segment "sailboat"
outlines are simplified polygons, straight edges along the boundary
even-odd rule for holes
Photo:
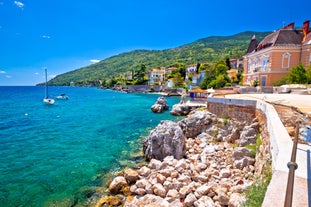
[[[50,99],[48,95],[48,91],[47,76],[47,69],[45,69],[45,98],[43,100],[44,103],[50,104],[54,104],[55,100],[51,98]]]

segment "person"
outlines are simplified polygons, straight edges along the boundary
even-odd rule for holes
[[[186,102],[186,93],[184,90],[181,95],[181,99],[180,104],[185,104]]]

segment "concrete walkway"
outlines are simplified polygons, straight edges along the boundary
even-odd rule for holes
[[[273,171],[272,179],[268,187],[264,201],[262,206],[267,207],[273,207],[284,206],[284,205],[288,175],[288,171],[287,164],[291,158],[292,147],[293,143],[274,108],[270,103],[275,103],[284,105],[297,107],[300,111],[311,115],[311,95],[279,94],[235,94],[233,95],[226,95],[225,98],[235,99],[258,100],[257,104],[259,108],[264,111],[267,117],[267,125],[270,136]],[[311,207],[311,145],[306,145],[298,144],[296,159],[296,163],[298,164],[298,168],[295,172],[294,190],[292,207]]]
[[[228,98],[247,99],[256,100],[260,100],[265,101],[271,103],[279,104],[288,106],[292,106],[296,107],[302,112],[311,115],[311,95],[307,95],[289,94],[235,94],[231,95],[227,95],[224,97]]]

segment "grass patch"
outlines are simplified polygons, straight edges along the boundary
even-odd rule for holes
[[[249,187],[245,193],[246,200],[242,205],[242,207],[259,207],[261,206],[265,196],[266,191],[271,179],[272,175],[272,171],[271,162],[268,162],[266,166],[264,171],[264,175],[262,179],[257,179],[254,183],[254,184]]]
[[[229,119],[225,118],[223,121],[223,124],[226,125],[229,123]]]
[[[258,132],[256,142],[255,144],[250,144],[245,146],[246,148],[250,150],[251,154],[251,155],[254,159],[258,151],[260,146],[261,146],[262,142],[260,134]]]

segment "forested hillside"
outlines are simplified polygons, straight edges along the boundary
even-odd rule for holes
[[[225,58],[235,58],[242,57],[246,50],[252,36],[255,34],[258,41],[264,38],[269,33],[265,32],[252,32],[248,31],[231,36],[213,36],[197,40],[197,41],[176,48],[161,50],[136,50],[120,54],[103,60],[98,63],[59,75],[49,81],[49,85],[70,85],[70,82],[74,82],[77,85],[83,86],[88,85],[99,85],[99,80],[104,80],[121,75],[128,71],[135,71],[140,69],[142,64],[146,65],[147,70],[156,67],[162,67],[160,66],[168,67],[177,62],[187,65],[205,62],[213,62]]]

